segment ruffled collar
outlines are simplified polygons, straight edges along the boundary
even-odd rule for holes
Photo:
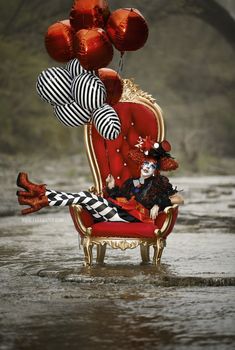
[[[151,176],[147,178],[146,179],[142,177],[135,179],[133,179],[133,185],[136,187],[141,187],[139,186],[143,185],[151,179],[154,177],[152,176]]]

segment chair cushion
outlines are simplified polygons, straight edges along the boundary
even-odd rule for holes
[[[97,223],[93,225],[92,226],[92,236],[99,237],[113,237],[134,238],[156,238],[154,231],[157,227],[153,224],[138,223],[134,223],[104,222],[100,222],[102,223]]]
[[[161,229],[166,220],[167,216],[165,212],[160,212],[153,224],[147,223],[131,223],[109,222],[105,222],[97,223],[92,225],[92,236],[101,237],[114,237],[137,238],[155,238],[154,229]],[[176,219],[175,217],[174,223]]]

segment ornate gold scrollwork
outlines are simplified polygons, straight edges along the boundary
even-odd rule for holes
[[[92,264],[92,247],[93,247],[91,243],[91,239],[90,236],[87,236],[83,238],[83,246],[85,258],[84,261],[85,259],[84,265],[87,266],[91,266]]]
[[[156,100],[149,94],[140,89],[140,87],[136,84],[135,84],[133,79],[123,79],[123,92],[121,97],[120,102],[130,102],[138,100],[139,98],[143,98],[147,100],[152,104],[156,103]]]
[[[110,246],[114,249],[119,249],[124,250],[129,249],[133,249],[140,245],[146,246],[156,244],[156,240],[154,239],[150,240],[148,239],[132,238],[134,239],[126,238],[120,238],[116,237],[112,238],[104,237],[93,237],[91,238],[91,242],[92,244],[101,245],[106,245],[106,244]]]

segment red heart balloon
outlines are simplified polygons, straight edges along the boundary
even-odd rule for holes
[[[108,20],[106,30],[109,37],[112,42],[117,49],[122,52],[127,51],[136,51],[144,45],[147,40],[148,36],[148,26],[144,18],[141,13],[137,10],[132,8],[123,8],[115,11],[111,14]]]
[[[106,33],[103,29],[99,28],[93,28],[91,29],[84,29],[80,30],[75,34],[74,41],[74,49],[75,55],[78,59],[81,65],[87,70],[96,70],[103,67],[107,66],[112,60],[113,56],[113,48],[111,42],[110,42]]]
[[[110,105],[112,106],[116,104],[120,99],[122,94],[123,88],[123,83],[118,73],[115,71],[111,69],[107,68],[102,68],[98,70],[98,75],[100,79],[104,84],[106,89],[107,94],[107,98],[106,102]]]
[[[49,27],[47,32],[45,36],[45,46],[48,53],[54,60],[61,62],[66,62],[74,58],[73,47],[73,31],[70,24],[69,20],[64,20],[54,24]]]
[[[75,0],[70,13],[70,22],[73,28],[77,31],[81,29],[88,28],[97,27],[104,28],[110,13],[107,1],[105,0]]]

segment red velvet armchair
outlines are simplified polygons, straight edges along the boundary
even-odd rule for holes
[[[96,194],[103,195],[102,189],[104,188],[106,178],[110,173],[114,176],[116,185],[121,185],[127,178],[139,176],[139,171],[137,165],[132,160],[128,158],[128,151],[134,148],[139,136],[144,137],[149,136],[153,139],[159,142],[163,140],[165,136],[165,131],[162,113],[160,108],[152,97],[138,88],[131,80],[124,80],[124,89],[121,101],[114,106],[120,118],[122,127],[121,133],[117,139],[112,141],[104,140],[97,132],[94,126],[91,124],[85,126],[85,145],[94,181],[94,185],[90,190]],[[153,264],[160,263],[167,236],[171,233],[177,218],[178,210],[178,206],[174,205],[165,209],[163,213],[161,211],[153,224],[139,223],[128,223],[110,222],[94,223],[92,216],[84,209],[78,205],[72,205],[70,208],[71,215],[75,226],[81,237],[85,258],[85,265],[89,267],[92,263],[92,249],[95,244],[97,247],[97,263],[103,264],[107,244],[113,248],[119,248],[123,250],[140,246],[142,263],[150,263],[150,247],[153,246]]]

